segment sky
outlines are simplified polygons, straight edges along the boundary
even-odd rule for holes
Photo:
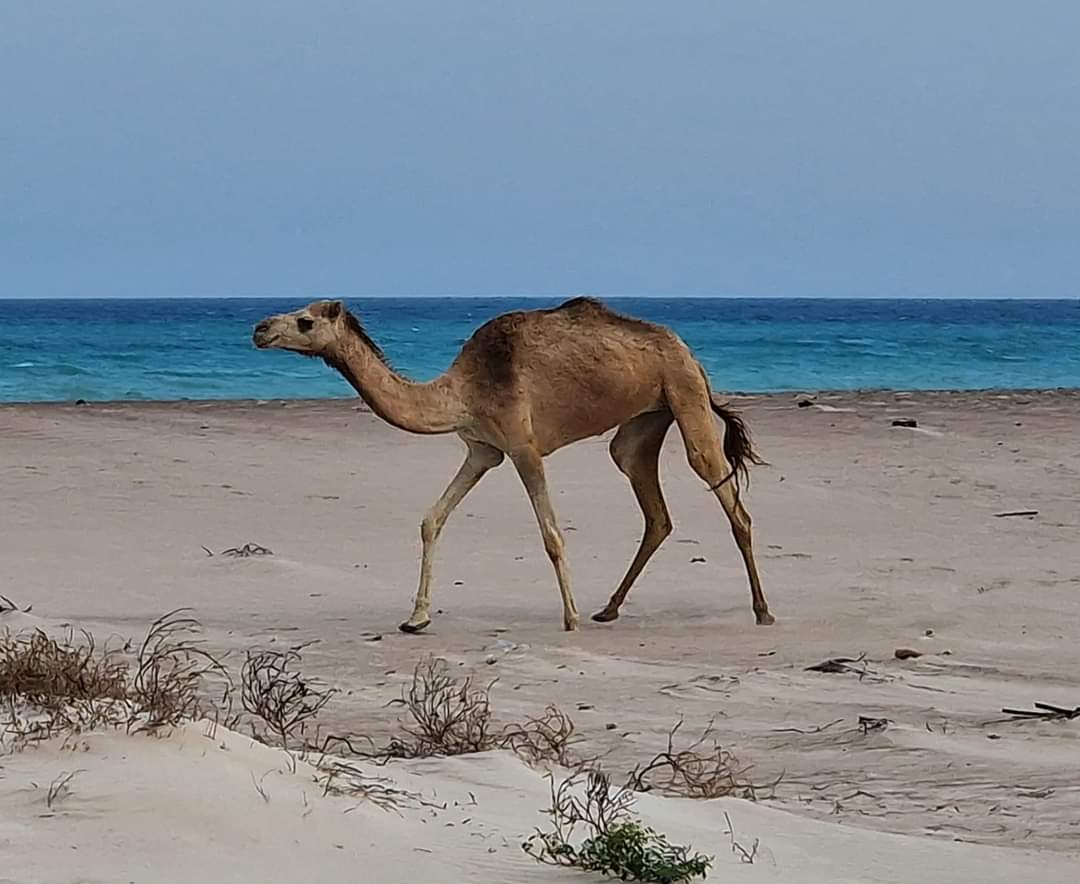
[[[657,0],[383,0],[183,0],[4,0],[0,7],[0,297],[453,294],[526,294],[953,297],[1080,297],[1080,2],[909,1],[905,3]]]

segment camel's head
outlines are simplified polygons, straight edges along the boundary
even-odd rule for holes
[[[345,328],[349,315],[341,301],[317,301],[299,310],[289,313],[272,316],[258,323],[253,331],[253,343],[260,349],[282,349],[311,356],[326,356],[331,354]]]

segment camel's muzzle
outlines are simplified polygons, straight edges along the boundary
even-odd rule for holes
[[[252,338],[254,345],[258,348],[265,348],[272,342],[273,336],[271,333],[271,324],[267,319],[257,324],[253,332]]]

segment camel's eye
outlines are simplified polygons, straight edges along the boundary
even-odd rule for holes
[[[314,327],[314,322],[311,318],[300,317],[297,321],[298,330],[303,333],[309,332]]]

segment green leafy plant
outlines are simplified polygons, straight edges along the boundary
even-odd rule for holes
[[[599,873],[626,881],[657,882],[666,884],[704,878],[712,862],[712,858],[692,851],[689,847],[675,845],[634,817],[631,811],[636,796],[626,789],[612,789],[608,776],[596,770],[586,773],[584,796],[576,795],[581,776],[570,777],[557,786],[552,782],[550,807],[547,813],[553,823],[550,831],[538,831],[521,845],[523,850],[539,862]],[[579,844],[575,844],[575,831],[584,827],[588,834]]]

